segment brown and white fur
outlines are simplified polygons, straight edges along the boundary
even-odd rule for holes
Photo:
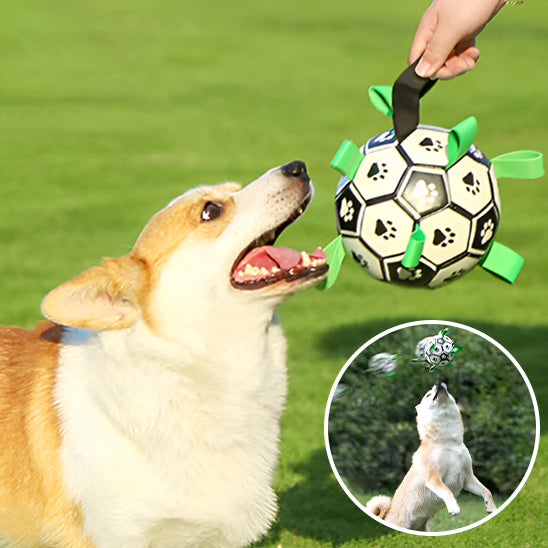
[[[429,519],[445,506],[450,514],[456,515],[461,512],[456,498],[463,489],[483,498],[488,513],[493,512],[496,508],[491,492],[473,475],[471,455],[463,442],[463,433],[464,429],[460,412],[452,395],[448,392],[445,384],[438,381],[416,407],[418,432],[421,442],[420,446],[413,456],[412,465],[393,497],[377,496],[368,501],[366,509],[386,522],[405,529],[427,532]]]
[[[53,290],[44,299],[41,310],[50,321],[40,323],[32,332],[12,327],[0,329],[0,532],[13,546],[69,548],[213,548],[244,546],[264,535],[276,515],[276,498],[271,486],[277,459],[280,416],[286,395],[285,341],[273,309],[290,295],[319,281],[327,271],[323,254],[304,255],[300,262],[288,251],[293,266],[245,273],[235,268],[246,263],[246,252],[257,253],[260,245],[271,244],[280,231],[303,212],[311,197],[312,188],[302,161],[271,170],[243,189],[232,183],[194,189],[177,198],[149,221],[129,255],[106,260]]]

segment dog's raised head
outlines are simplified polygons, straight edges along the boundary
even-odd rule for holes
[[[311,200],[313,190],[304,162],[297,161],[272,169],[244,188],[233,182],[193,189],[177,198],[151,218],[129,254],[115,259],[105,259],[101,265],[90,269],[53,290],[43,299],[42,310],[45,316],[60,324],[81,328],[107,330],[128,328],[140,317],[157,334],[173,339],[182,330],[204,324],[204,328],[214,330],[214,324],[251,321],[257,322],[261,312],[270,317],[275,306],[292,294],[321,280],[327,272],[326,257],[321,248],[310,254],[272,245],[282,230],[301,215]]]
[[[445,383],[437,381],[431,389],[425,394],[420,403],[416,406],[417,418],[417,425],[420,439],[424,442],[429,439],[439,441],[450,438],[462,441],[463,431],[463,426],[460,412],[458,407],[454,398],[449,392]]]

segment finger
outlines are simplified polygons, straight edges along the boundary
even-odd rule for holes
[[[437,24],[437,18],[430,15],[431,11],[427,10],[420,21],[411,46],[408,58],[408,63],[412,64],[422,55],[431,39]]]
[[[457,55],[452,55],[438,71],[435,75],[436,78],[443,79],[450,79],[466,72],[474,67],[480,55],[480,51],[475,47],[471,46]]]
[[[441,29],[437,29],[436,33],[432,37],[425,50],[416,68],[416,73],[423,78],[429,78],[438,72],[445,63],[451,53],[456,39],[445,33],[441,32]]]

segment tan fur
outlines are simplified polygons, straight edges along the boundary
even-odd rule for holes
[[[421,443],[412,459],[412,466],[397,489],[392,499],[384,496],[373,497],[365,507],[374,515],[396,526],[411,530],[428,531],[428,521],[445,505],[449,513],[455,515],[461,513],[456,498],[463,488],[482,497],[485,503],[487,512],[493,512],[496,508],[491,492],[473,475],[471,457],[463,441],[464,429],[460,412],[454,400],[443,383],[436,383],[417,407],[417,427]]]
[[[101,265],[88,270],[51,291],[42,302],[42,310],[45,316],[61,324],[90,329],[120,329],[130,326],[135,320],[138,313],[142,313],[150,328],[154,330],[154,320],[149,308],[148,298],[157,282],[161,267],[181,242],[191,234],[196,238],[213,239],[229,224],[233,214],[233,200],[228,193],[239,189],[240,185],[233,183],[224,183],[210,187],[200,187],[188,192],[154,215],[143,230],[130,254],[114,259],[105,259]],[[200,223],[200,214],[206,201],[214,201],[224,206],[223,223]],[[185,222],[181,222],[183,215]]]
[[[50,322],[42,322],[32,331],[15,328],[0,328],[0,446],[2,450],[0,461],[0,530],[25,546],[70,546],[76,548],[90,548],[91,544],[82,539],[82,527],[80,513],[67,497],[64,491],[58,453],[60,442],[59,426],[53,405],[52,395],[60,336],[62,328]]]
[[[174,249],[186,238],[191,234],[196,238],[212,239],[218,236],[230,222],[234,212],[234,200],[228,195],[242,187],[236,183],[224,183],[210,187],[199,187],[188,192],[154,215],[148,223],[136,242],[131,255],[145,261],[156,274],[160,267],[169,257]],[[201,212],[206,201],[211,201],[222,204],[224,208],[223,217],[223,223],[200,223]],[[188,220],[184,223],[180,223],[182,214]]]

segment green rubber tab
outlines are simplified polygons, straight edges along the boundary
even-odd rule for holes
[[[545,173],[544,169],[543,154],[536,151],[523,150],[507,153],[496,157],[491,160],[497,179],[506,177],[513,178],[532,179],[542,177]]]
[[[524,259],[520,255],[509,248],[497,242],[492,242],[490,246],[478,263],[485,269],[510,283],[514,283],[524,263]]]
[[[340,147],[332,161],[331,165],[340,172],[351,180],[353,179],[364,156],[356,145],[352,142],[348,140],[345,140]]]
[[[343,243],[342,235],[339,235],[323,249],[327,256],[327,263],[329,266],[329,270],[327,276],[316,287],[321,290],[329,289],[334,283],[339,275],[340,269],[344,260],[346,253]]]
[[[401,263],[403,267],[409,269],[416,268],[420,261],[425,241],[425,233],[416,225],[414,230],[411,235],[409,241],[407,248]]]
[[[475,117],[471,116],[462,121],[451,129],[448,136],[447,152],[448,160],[446,170],[465,154],[473,143],[477,132],[477,121]]]
[[[393,116],[392,95],[392,86],[385,85],[383,86],[371,86],[368,91],[369,98],[373,106],[380,112],[385,115],[389,116]]]

